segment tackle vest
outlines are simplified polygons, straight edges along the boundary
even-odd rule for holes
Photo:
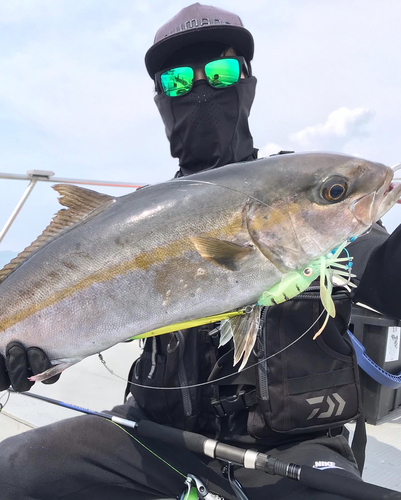
[[[260,326],[256,342],[246,368],[234,376],[232,342],[219,349],[219,334],[216,325],[207,325],[147,339],[141,356],[131,368],[130,380],[145,387],[128,384],[127,388],[148,418],[159,423],[196,432],[226,441],[246,443],[265,447],[324,434],[359,416],[361,408],[357,360],[347,332],[351,310],[351,300],[348,292],[342,288],[334,289],[333,298],[336,309],[336,317],[330,319],[322,334],[314,341],[313,337],[324,321],[325,313],[316,321],[322,311],[318,286],[314,286],[290,301],[262,309]],[[178,390],[148,390],[145,386],[176,388]]]

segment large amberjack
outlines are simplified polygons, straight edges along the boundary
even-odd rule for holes
[[[104,350],[131,337],[163,326],[233,310],[256,302],[263,292],[280,281],[283,274],[306,265],[349,238],[363,233],[398,200],[401,188],[392,186],[393,170],[383,165],[344,155],[324,153],[304,153],[283,155],[227,166],[144,188],[126,196],[115,198],[73,186],[59,185],[54,187],[61,195],[61,203],[69,208],[60,211],[39,239],[0,272],[0,351],[4,356],[6,345],[16,339],[26,346],[38,346],[46,351],[54,367],[35,378],[42,380],[61,371],[90,355]]]

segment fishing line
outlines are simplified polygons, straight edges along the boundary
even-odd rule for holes
[[[208,181],[202,181],[196,180],[184,179],[178,178],[180,179],[176,179],[173,181],[185,182],[189,182],[195,184],[204,184],[222,188],[232,191],[254,200],[271,209],[276,212],[280,215],[284,216],[283,213],[271,206],[259,199],[249,194],[233,188],[215,183]]]
[[[0,414],[3,409],[4,409],[8,402],[10,397],[10,394],[8,390],[6,395],[6,393],[4,393],[0,398],[0,400],[4,398],[7,394],[7,398],[5,402],[6,403],[1,403],[0,401]]]
[[[273,211],[277,213],[284,218],[286,218],[291,224],[293,228],[294,234],[297,240],[299,241],[298,234],[297,236],[292,218],[281,211],[268,204],[257,198],[249,194],[233,188],[215,183],[209,181],[205,181],[193,180],[181,178],[176,178],[178,179],[174,179],[174,182],[189,182],[195,184],[201,184],[210,185],[216,187],[218,187],[229,190],[249,198],[255,201],[260,203]],[[310,236],[306,234],[304,239],[309,239],[312,243],[316,245],[319,251],[322,251],[319,245]]]
[[[129,436],[136,442],[162,462],[173,470],[180,475],[186,479],[188,475],[186,475],[181,472],[168,462],[148,447],[123,427],[117,423],[111,420],[107,419],[105,420],[107,420],[115,425]]]
[[[241,372],[237,372],[210,381],[207,381],[202,383],[189,385],[185,386],[175,387],[163,387],[149,386],[142,384],[136,383],[128,380],[124,377],[119,376],[112,370],[107,366],[106,362],[101,354],[99,352],[98,356],[101,362],[108,371],[109,373],[118,378],[129,384],[139,387],[147,389],[158,390],[176,390],[189,389],[214,384],[221,381],[237,375]],[[243,369],[241,373],[269,360],[274,357],[280,354],[292,346],[301,339],[315,326],[322,316],[326,310],[323,310],[309,328],[304,332],[296,339],[288,345],[283,348],[275,353],[267,357],[262,359],[255,363]]]
[[[112,423],[124,432],[145,449],[181,476],[187,479],[187,476],[181,472],[171,464],[164,459],[125,429],[123,426],[126,426],[136,428],[138,424],[134,421],[119,417],[115,415],[109,415],[109,414],[88,409],[61,401],[52,399],[47,397],[32,393],[25,392],[19,394],[37,399],[66,408],[76,411],[94,416],[99,417]],[[0,412],[8,402],[11,393],[17,393],[14,389],[10,388],[7,391],[8,396],[5,404],[3,406],[0,402]],[[4,393],[0,398],[0,401],[5,395]]]

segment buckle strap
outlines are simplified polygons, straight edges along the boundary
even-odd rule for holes
[[[232,414],[239,410],[248,408],[257,404],[257,400],[256,389],[247,392],[243,390],[237,394],[213,400],[212,403],[217,416],[224,417]]]

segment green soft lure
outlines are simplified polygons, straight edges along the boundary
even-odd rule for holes
[[[289,272],[283,275],[282,280],[277,284],[268,290],[264,292],[258,301],[256,305],[265,306],[272,306],[286,301],[295,297],[307,289],[311,284],[315,280],[320,276],[320,296],[323,306],[327,313],[325,321],[321,329],[315,334],[314,339],[319,335],[326,325],[329,317],[335,317],[335,306],[331,296],[333,285],[333,279],[337,278],[341,280],[343,285],[355,286],[349,280],[356,275],[351,274],[352,264],[352,259],[349,255],[343,258],[338,257],[350,241],[346,241],[330,253],[315,260],[302,269]],[[347,261],[347,265],[342,263]]]

